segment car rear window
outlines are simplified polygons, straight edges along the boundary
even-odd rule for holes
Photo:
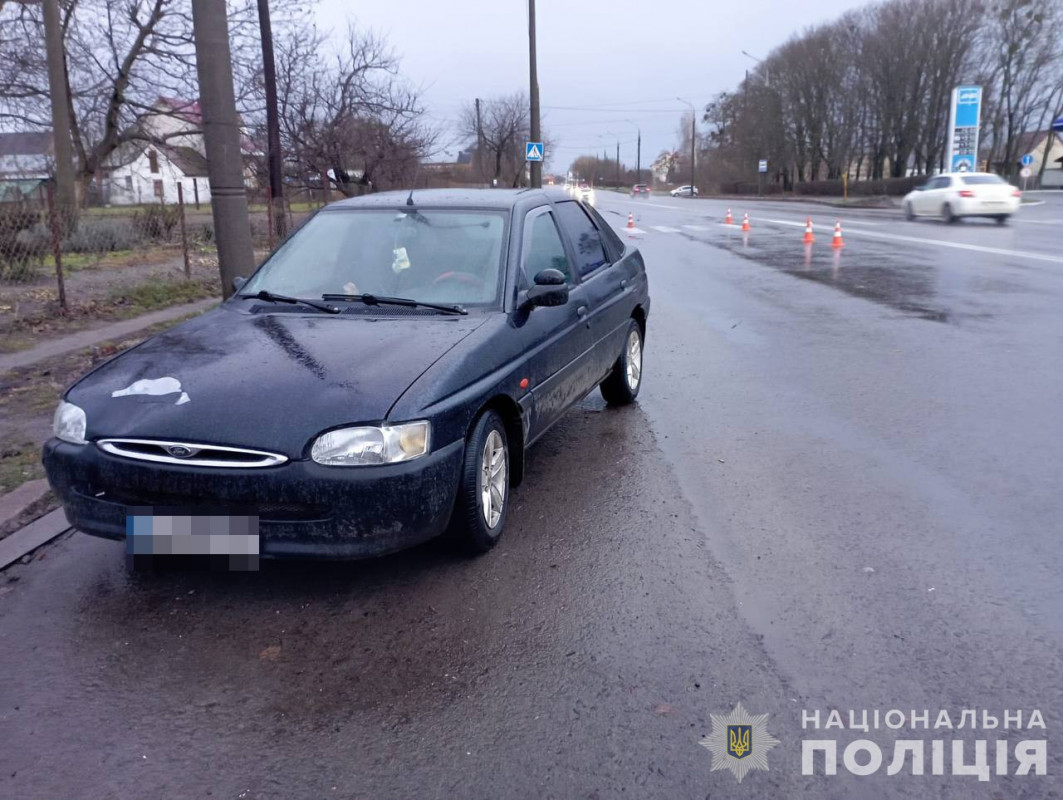
[[[1000,176],[994,175],[969,175],[961,178],[962,182],[967,185],[1003,184],[1006,183]]]

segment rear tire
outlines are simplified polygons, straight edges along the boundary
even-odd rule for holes
[[[509,492],[509,463],[510,453],[504,423],[497,412],[488,409],[474,423],[466,445],[458,494],[447,537],[457,549],[469,555],[483,554],[495,546],[502,535],[508,510]]]
[[[998,225],[1003,225],[1007,224],[1010,215],[999,215],[995,218]]]
[[[907,221],[912,221],[915,219],[915,215],[914,210],[912,204],[909,202],[905,204],[904,214]]]
[[[947,224],[952,224],[956,222],[957,218],[953,212],[951,205],[949,203],[945,203],[942,208],[942,219]]]
[[[600,386],[601,393],[607,404],[619,406],[633,403],[637,396],[642,385],[643,347],[642,329],[636,320],[632,319],[629,324],[622,351],[609,374]]]

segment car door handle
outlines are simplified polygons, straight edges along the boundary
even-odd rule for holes
[[[576,308],[576,312],[579,317],[582,318],[586,317],[588,312],[588,308],[586,305],[582,305]]]
[[[620,281],[620,285],[621,289],[626,289],[628,285],[628,283],[627,279],[623,279]]]

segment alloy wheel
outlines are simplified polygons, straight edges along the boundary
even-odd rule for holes
[[[491,430],[485,441],[481,462],[480,479],[480,498],[481,512],[488,528],[494,528],[501,517],[506,497],[507,483],[507,461],[506,449],[501,436],[497,430]]]
[[[626,376],[628,385],[632,392],[636,390],[641,379],[642,357],[641,337],[637,330],[632,330],[629,335],[627,347],[627,355]]]

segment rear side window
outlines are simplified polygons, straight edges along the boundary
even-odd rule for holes
[[[542,270],[552,268],[561,271],[570,283],[572,279],[571,268],[551,212],[537,214],[531,222],[531,228],[524,260],[524,271],[529,283]]]
[[[560,224],[570,238],[575,248],[576,267],[580,276],[585,276],[608,262],[600,234],[578,203],[567,201],[556,204]]]
[[[610,262],[614,262],[620,259],[623,255],[626,246],[610,225],[606,222],[598,211],[592,207],[586,207],[585,210],[591,217],[598,229],[606,249],[607,256]]]
[[[1005,184],[1005,181],[997,175],[978,175],[976,176],[965,176],[961,178],[962,182],[967,185]]]

